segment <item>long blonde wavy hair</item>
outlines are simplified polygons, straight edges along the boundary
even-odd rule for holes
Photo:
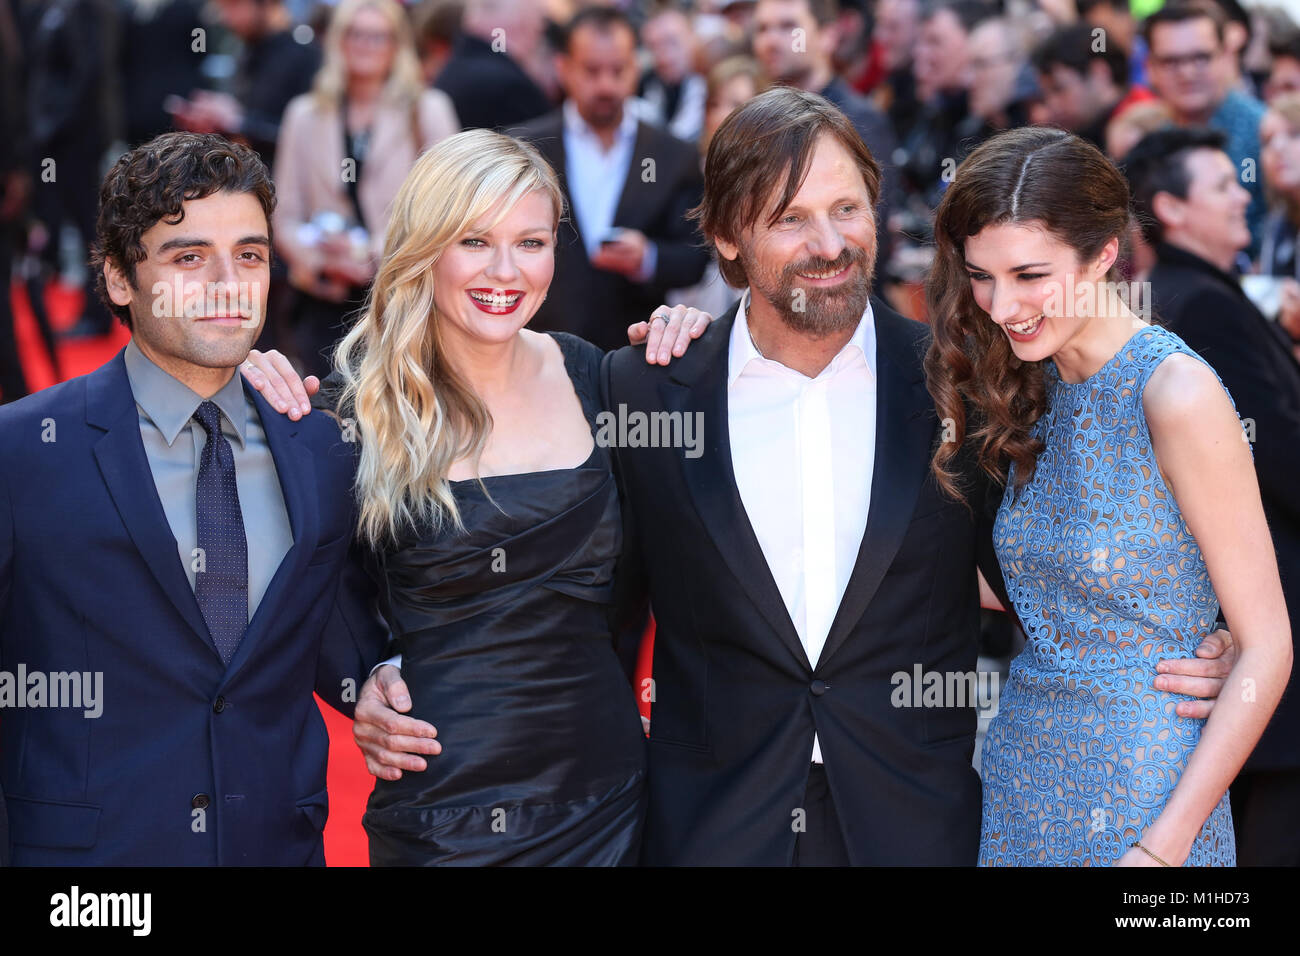
[[[458,531],[464,528],[446,476],[455,460],[480,456],[493,425],[487,407],[445,357],[432,268],[446,248],[473,228],[492,229],[523,196],[543,189],[551,200],[557,227],[564,210],[563,195],[554,171],[532,146],[498,133],[478,128],[451,136],[428,150],[417,160],[394,200],[381,263],[359,320],[337,345],[333,362],[344,383],[338,404],[341,414],[354,417],[362,447],[356,483],[361,538],[377,548],[396,540],[403,531],[426,523],[439,530],[449,521]]]
[[[408,106],[417,101],[424,87],[413,31],[407,15],[397,0],[342,0],[331,16],[324,40],[323,62],[313,81],[312,95],[321,110],[337,110],[346,94],[347,82],[346,58],[343,49],[344,36],[359,12],[371,7],[383,15],[393,33],[395,43],[394,58],[380,98],[384,102],[400,106]]]

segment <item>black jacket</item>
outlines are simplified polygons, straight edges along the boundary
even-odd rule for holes
[[[693,222],[686,218],[686,211],[699,203],[702,195],[702,182],[697,151],[692,146],[644,122],[639,122],[625,183],[615,211],[613,226],[639,230],[658,246],[656,268],[649,282],[641,283],[591,265],[575,218],[560,223],[554,276],[549,295],[529,326],[537,331],[568,331],[608,351],[627,344],[627,326],[650,317],[651,311],[664,302],[668,290],[690,286],[701,278],[709,256]],[[562,111],[555,111],[510,133],[532,142],[557,172],[571,211],[572,199],[567,177]],[[653,177],[646,177],[647,160],[654,160]]]
[[[505,52],[495,52],[490,44],[475,36],[463,33],[457,40],[451,57],[435,82],[435,86],[447,94],[451,100],[463,129],[484,128],[501,130],[536,118],[551,110],[551,104],[544,93],[524,70]]]
[[[1264,509],[1273,537],[1294,640],[1300,635],[1300,458],[1300,371],[1283,330],[1266,319],[1244,294],[1235,278],[1191,253],[1163,242],[1157,246],[1157,263],[1149,277],[1155,318],[1182,338],[1217,371],[1245,425],[1254,425],[1253,453]],[[1300,711],[1294,668],[1288,691],[1245,768],[1258,770],[1300,767]]]
[[[653,706],[649,742],[649,804],[642,861],[652,865],[788,865],[795,850],[794,814],[803,804],[814,734],[818,735],[831,791],[851,861],[856,865],[975,865],[980,828],[981,790],[972,762],[977,717],[973,707],[896,708],[891,701],[895,673],[975,671],[980,611],[975,572],[977,555],[989,581],[1002,583],[992,550],[991,523],[997,500],[986,486],[972,495],[972,510],[941,495],[928,468],[940,427],[921,370],[929,327],[904,318],[873,298],[877,340],[876,452],[868,522],[854,570],[817,664],[810,664],[739,497],[732,467],[727,414],[727,349],[736,309],[715,322],[684,356],[667,367],[647,365],[638,347],[607,355],[601,377],[607,409],[704,415],[702,453],[692,459],[681,448],[615,448],[627,535],[619,582],[645,581],[656,617]]]

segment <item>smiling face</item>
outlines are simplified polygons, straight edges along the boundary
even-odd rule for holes
[[[1179,116],[1202,121],[1212,113],[1222,97],[1221,72],[1222,47],[1211,18],[1204,17],[1178,22],[1157,24],[1152,32],[1148,69],[1153,87],[1159,96],[1167,102]]]
[[[434,296],[443,336],[481,343],[502,343],[511,339],[527,324],[544,300],[554,273],[555,218],[550,195],[539,189],[526,194],[491,228],[472,228],[451,242],[433,266]],[[483,219],[487,224],[497,217],[495,210]]]
[[[115,304],[130,308],[133,336],[141,350],[159,366],[184,382],[192,378],[191,369],[232,369],[245,359],[261,328],[270,278],[268,224],[260,201],[251,193],[218,192],[206,197],[183,202],[181,223],[157,222],[140,236],[146,257],[136,265],[134,287],[110,261],[104,265],[108,294]]]
[[[876,250],[876,222],[868,188],[851,154],[833,135],[818,136],[803,184],[772,226],[762,221],[744,231],[736,244],[717,240],[718,251],[727,259],[739,259],[747,274],[752,292],[768,301],[792,330],[819,336],[854,328],[863,314],[870,295]]]
[[[1112,240],[1094,263],[1080,263],[1075,249],[1035,223],[1004,223],[987,226],[965,242],[965,258],[973,297],[978,305],[1007,337],[1017,358],[1032,363],[1051,357],[1084,333],[1093,317],[1088,310],[1076,308],[1079,290],[1086,284],[1103,280],[1118,251],[1118,240]],[[1093,302],[1104,301],[1098,295]]]
[[[1179,198],[1168,193],[1158,193],[1153,202],[1153,209],[1162,223],[1165,239],[1172,244],[1188,250],[1227,270],[1239,251],[1247,247],[1251,239],[1246,219],[1250,195],[1238,180],[1238,170],[1226,153],[1219,149],[1203,148],[1191,150],[1183,160],[1188,178],[1187,197]]]

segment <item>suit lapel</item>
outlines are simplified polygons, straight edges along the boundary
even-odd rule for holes
[[[670,367],[670,381],[660,386],[666,410],[686,414],[701,413],[706,432],[705,453],[696,458],[682,457],[684,479],[699,517],[731,573],[795,659],[808,666],[808,658],[760,546],[737,489],[729,438],[727,391],[728,345],[738,306],[733,306],[685,356]]]
[[[638,211],[637,200],[643,199],[648,201],[651,197],[651,190],[641,181],[642,169],[642,160],[651,156],[652,150],[652,129],[646,123],[638,121],[633,147],[629,157],[628,170],[615,210],[612,223],[616,227],[627,224],[643,222],[644,217],[632,215]]]
[[[554,115],[554,122],[540,131],[532,143],[553,168],[562,191],[568,205],[568,215],[565,221],[560,223],[559,228],[561,245],[572,240],[564,235],[566,227],[572,229],[572,236],[576,238],[576,246],[586,260],[586,248],[577,216],[573,211],[574,204],[571,190],[568,185],[567,155],[565,147],[565,133],[562,112],[557,111]]]
[[[178,546],[161,503],[140,434],[139,415],[126,373],[123,349],[113,360],[90,375],[87,381],[87,423],[106,432],[94,446],[94,455],[107,489],[130,536],[152,574],[188,625],[204,642],[214,654],[218,653],[201,613],[178,553]]]
[[[274,623],[287,599],[289,589],[301,577],[318,541],[319,518],[314,456],[298,437],[299,424],[278,413],[244,380],[245,393],[252,396],[274,461],[291,529],[293,543],[282,559],[253,616],[227,671],[227,681],[236,674]],[[249,549],[256,547],[256,529],[250,529]]]
[[[819,665],[824,665],[844,642],[872,600],[907,531],[920,487],[926,476],[934,434],[925,417],[934,409],[916,359],[906,353],[911,347],[898,323],[911,321],[889,311],[877,300],[873,300],[877,339],[877,387],[875,453],[868,520],[854,568],[819,659]]]

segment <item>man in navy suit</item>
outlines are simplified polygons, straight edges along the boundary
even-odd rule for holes
[[[131,342],[106,366],[0,409],[0,781],[8,806],[12,863],[20,865],[322,865],[328,738],[312,690],[350,717],[357,685],[379,657],[387,633],[373,609],[370,580],[352,551],[354,448],[335,420],[321,414],[294,423],[245,386],[236,371],[260,331],[268,287],[274,187],[257,155],[218,136],[180,133],[163,135],[120,158],[102,186],[95,257],[101,294],[132,333]]]

